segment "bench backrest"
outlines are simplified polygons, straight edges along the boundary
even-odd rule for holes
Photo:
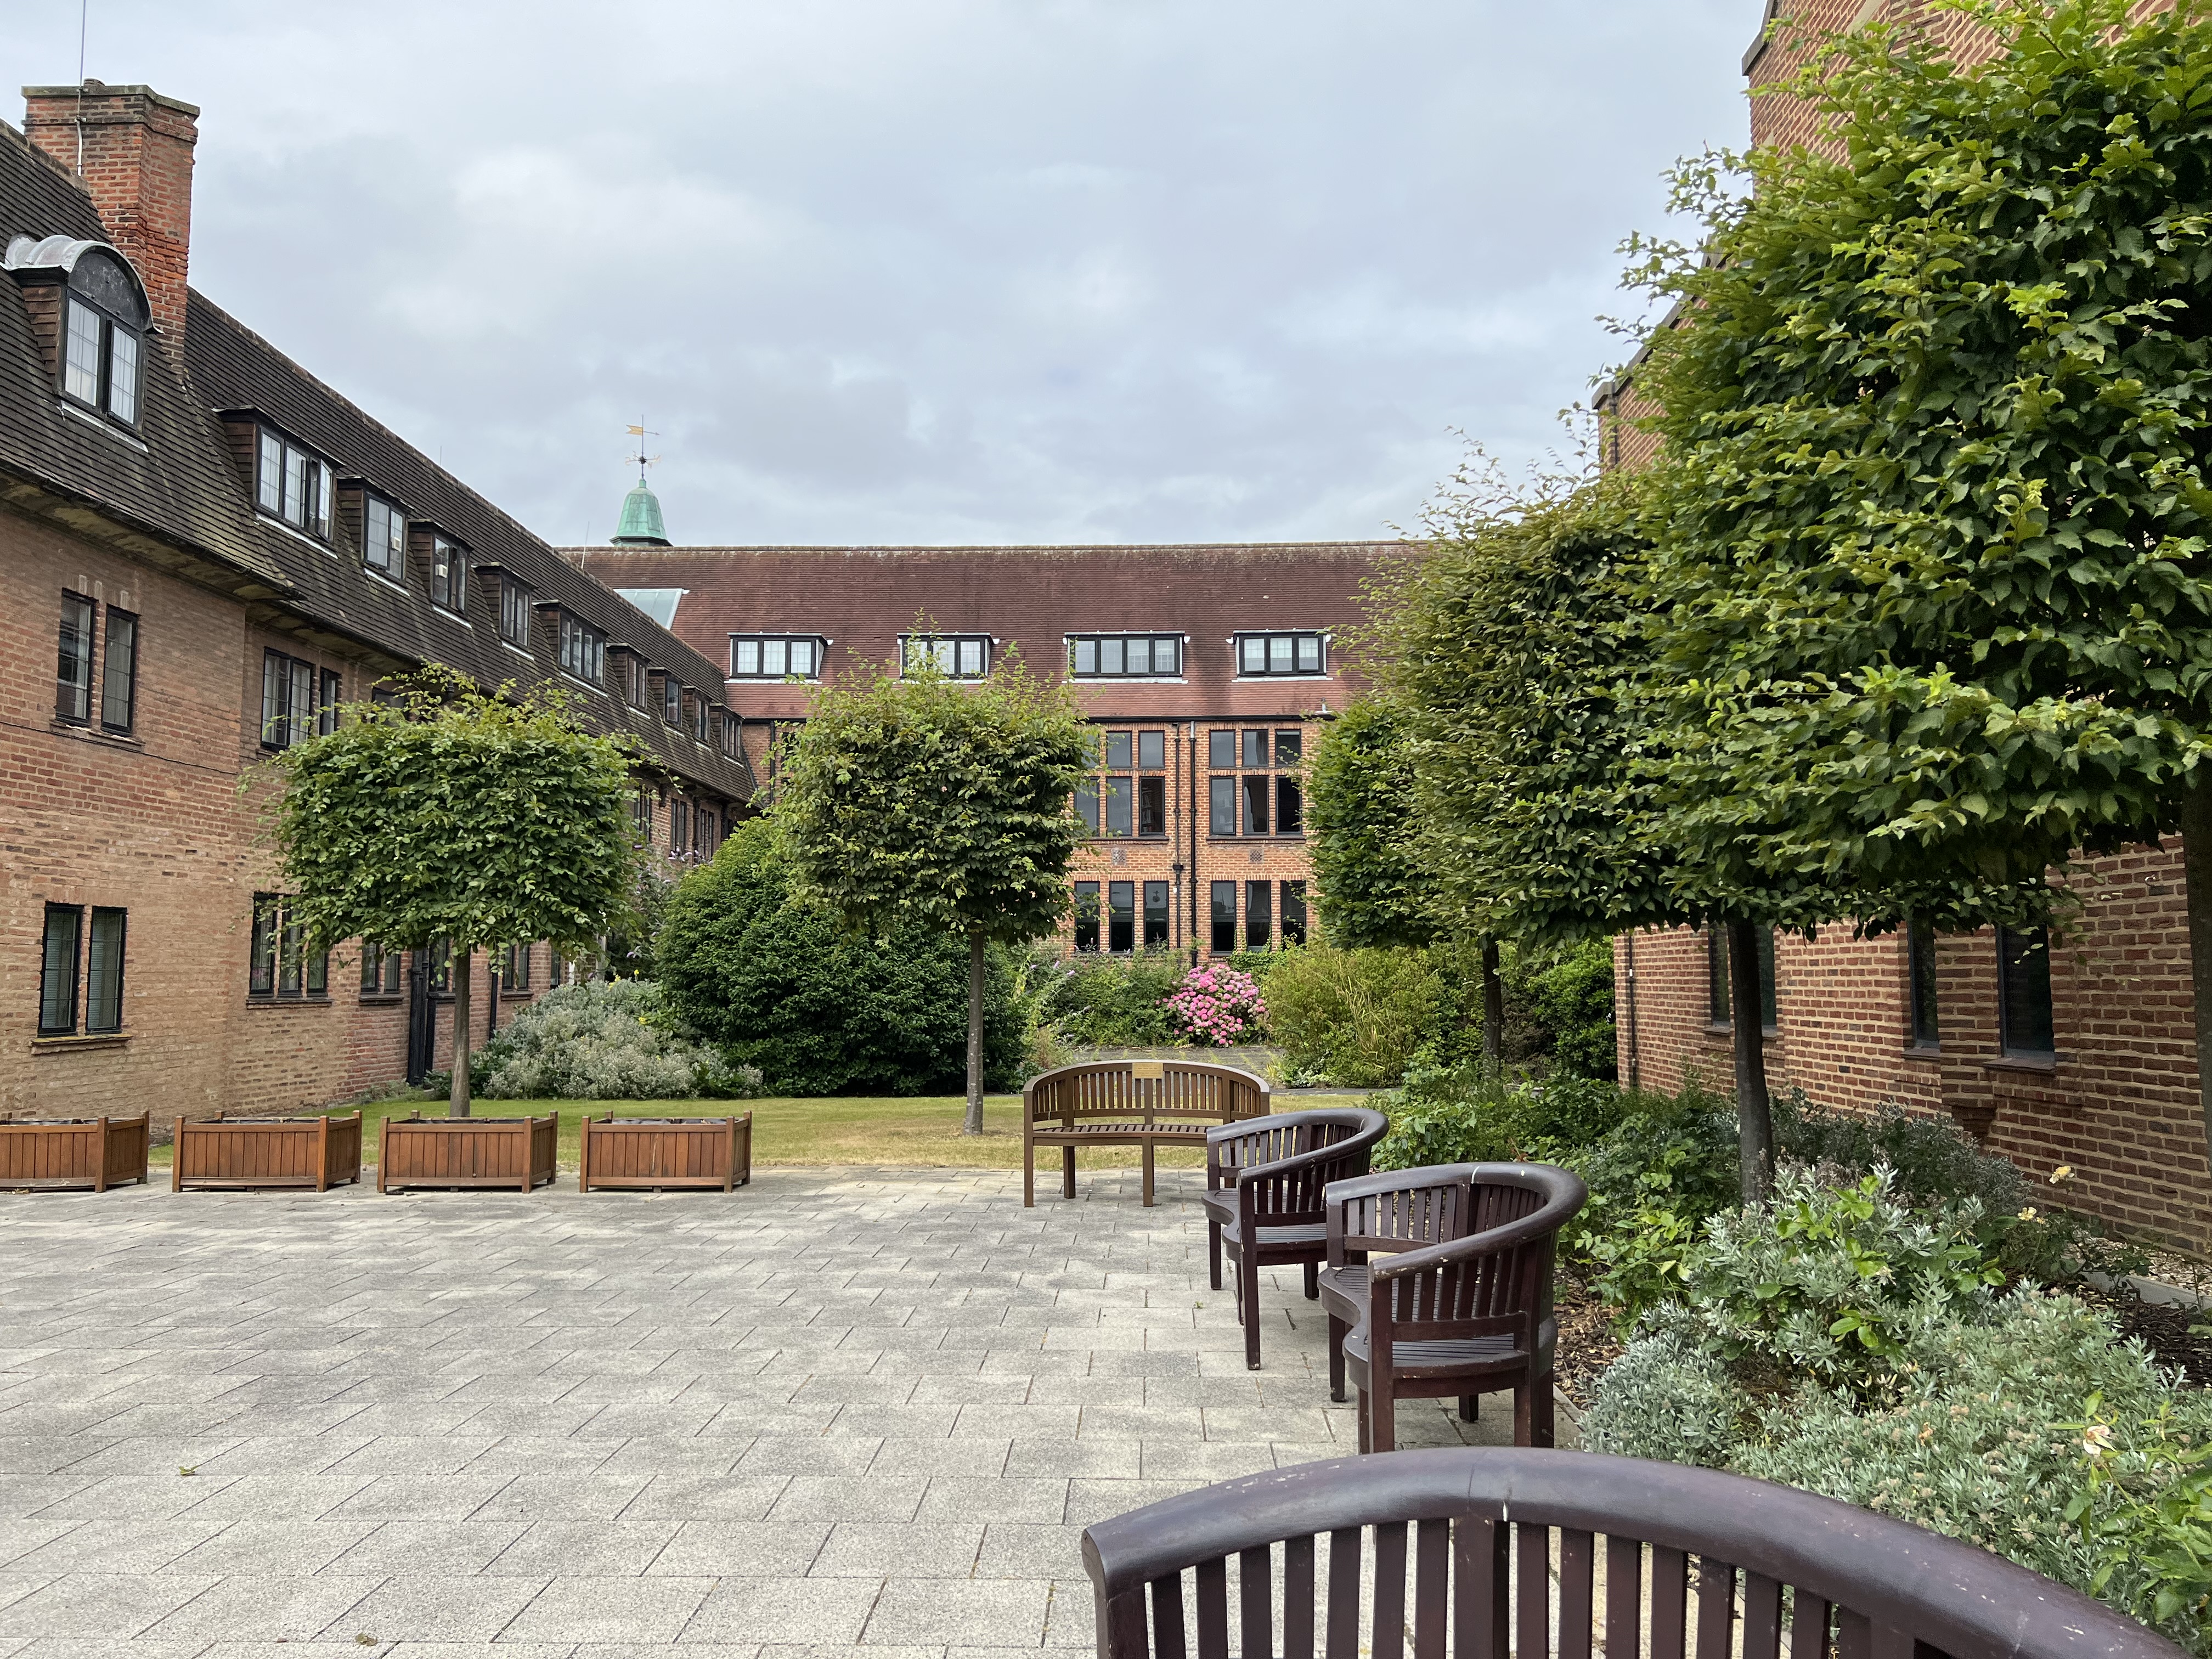
[[[1072,1126],[1085,1118],[1146,1119],[1159,1121],[1221,1122],[1269,1114],[1272,1091],[1266,1080],[1235,1067],[1202,1062],[1172,1060],[1146,1063],[1122,1060],[1085,1063],[1045,1072],[1024,1089],[1025,1115],[1030,1122],[1057,1121]],[[1158,1077],[1146,1078],[1134,1075],[1138,1065],[1158,1068]]]

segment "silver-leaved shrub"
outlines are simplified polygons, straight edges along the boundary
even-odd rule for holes
[[[486,1098],[607,1100],[749,1097],[761,1092],[762,1075],[754,1066],[732,1066],[714,1049],[668,1029],[658,986],[649,981],[618,980],[557,987],[531,1004],[483,1047],[477,1058],[475,1091]]]

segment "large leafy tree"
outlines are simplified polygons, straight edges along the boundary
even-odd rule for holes
[[[2212,35],[2195,3],[2135,21],[2124,0],[1936,1],[1996,33],[1998,55],[1966,71],[1944,61],[1938,31],[1870,29],[1838,43],[1796,88],[1831,123],[1834,152],[1755,155],[1748,193],[1732,196],[1710,161],[1684,170],[1682,200],[1705,220],[1697,250],[1657,248],[1641,273],[1688,321],[1657,337],[1642,380],[1664,441],[1650,499],[1670,656],[1698,715],[1672,770],[1674,831],[1695,847],[1724,847],[1765,880],[1854,878],[1871,891],[1861,922],[1879,927],[1908,908],[1949,926],[2032,912],[2045,867],[2179,830],[2185,836],[2205,1120],[2212,1135],[2212,596],[2208,582],[2207,397],[2212,391]]]
[[[965,1133],[982,1133],[983,1024],[987,944],[1019,944],[1051,933],[1069,908],[1068,872],[1081,832],[1072,809],[1073,789],[1095,755],[1095,744],[1065,684],[1042,682],[1015,656],[980,683],[954,681],[926,663],[837,679],[819,692],[785,768],[779,809],[799,889],[829,904],[849,926],[878,933],[898,925],[925,925],[965,938],[970,969]]]
[[[451,942],[454,994],[452,1115],[468,1115],[471,951],[546,939],[560,948],[582,952],[628,917],[639,882],[629,806],[634,755],[627,743],[585,732],[553,697],[514,699],[480,695],[463,676],[434,668],[420,676],[396,703],[348,706],[337,729],[289,750],[271,763],[283,786],[272,802],[274,837],[293,912],[320,946],[357,936],[389,948],[421,948]]]

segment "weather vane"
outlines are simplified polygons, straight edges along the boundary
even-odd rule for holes
[[[660,435],[656,432],[650,431],[641,424],[630,424],[625,430],[637,440],[637,455],[628,458],[634,459],[639,467],[639,484],[642,488],[646,482],[646,470],[650,465],[656,464],[662,458],[658,455],[647,456],[644,452],[644,438],[652,435]]]

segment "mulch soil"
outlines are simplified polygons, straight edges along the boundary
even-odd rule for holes
[[[1582,1278],[1563,1265],[1555,1281],[1555,1313],[1559,1326],[1555,1370],[1559,1388],[1577,1408],[1589,1406],[1598,1377],[1622,1352],[1623,1345],[1612,1331],[1611,1313]]]

